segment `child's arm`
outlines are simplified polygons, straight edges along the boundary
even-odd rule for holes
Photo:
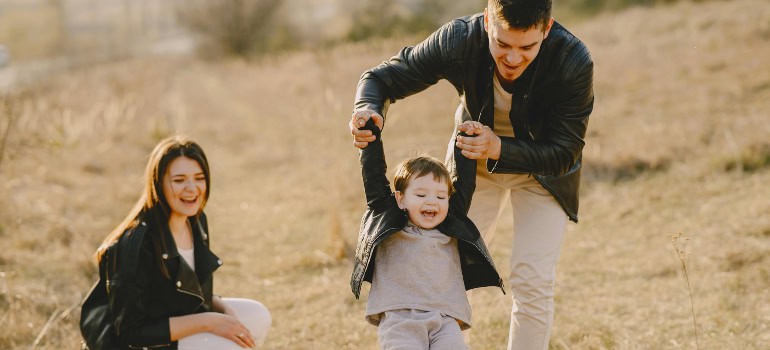
[[[454,211],[466,215],[469,210],[476,184],[476,166],[477,162],[464,156],[459,148],[455,144],[454,149],[454,165],[449,167],[452,169],[452,178],[455,189],[455,193],[450,198],[450,208]],[[467,131],[458,133],[458,135],[469,137],[475,137],[483,127],[481,123],[473,121],[466,121],[461,126]]]
[[[376,126],[373,120],[369,119],[367,122],[360,130],[370,130],[377,140],[368,143],[367,147],[360,150],[360,160],[362,169],[362,173],[367,203],[368,207],[372,207],[378,199],[389,197],[392,193],[389,182],[386,175],[387,169],[387,165],[385,160],[383,144],[381,138],[381,132],[380,128]]]

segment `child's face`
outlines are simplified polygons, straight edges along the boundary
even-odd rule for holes
[[[409,218],[411,222],[420,227],[426,229],[432,229],[439,225],[447,217],[449,202],[449,187],[447,183],[435,179],[433,174],[429,174],[411,179],[404,193],[396,192],[396,197],[398,204],[401,209],[406,209]]]

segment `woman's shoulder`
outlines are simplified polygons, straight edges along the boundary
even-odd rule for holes
[[[150,229],[150,225],[144,220],[138,219],[127,228],[118,241],[119,247],[122,250],[137,250],[151,248],[147,246],[152,244],[152,240],[148,238],[148,232]]]
[[[151,224],[142,220],[137,220],[133,225],[129,226],[120,238],[110,249],[114,249],[115,253],[111,254],[116,259],[120,259],[117,261],[118,268],[123,271],[134,270],[138,268],[153,255],[156,249],[154,240],[150,238]]]

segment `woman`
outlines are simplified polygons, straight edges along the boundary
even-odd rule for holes
[[[213,295],[212,274],[223,262],[209,250],[207,219],[203,211],[209,195],[210,181],[209,166],[204,152],[196,142],[180,137],[173,137],[161,141],[152,152],[145,171],[145,187],[141,197],[127,217],[104,241],[97,252],[101,276],[106,282],[107,298],[115,336],[121,349],[234,349],[255,347],[263,342],[271,322],[270,314],[262,304],[249,299],[224,299]],[[117,253],[106,256],[105,252],[117,249]]]

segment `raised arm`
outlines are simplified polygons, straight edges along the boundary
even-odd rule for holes
[[[455,143],[454,147],[453,164],[448,164],[455,189],[455,193],[450,198],[450,209],[458,213],[465,215],[468,213],[476,185],[476,160],[467,158],[459,147]],[[463,128],[468,133],[461,131],[456,136],[469,137],[475,137],[484,128],[480,123],[472,121],[463,122]]]
[[[422,91],[442,79],[448,79],[460,92],[461,88],[459,77],[462,71],[455,66],[455,62],[462,61],[457,58],[467,51],[468,22],[458,19],[444,25],[422,42],[413,47],[406,47],[389,60],[365,72],[359,80],[354,105],[353,120],[361,118],[365,121],[373,117],[381,130],[384,126],[384,120],[389,104],[397,100]],[[361,129],[351,121],[349,125],[350,131],[354,138],[354,147],[363,148],[374,139],[370,132]]]
[[[377,127],[372,119],[369,119],[361,129],[371,131],[376,140],[368,143],[366,147],[360,150],[360,158],[364,187],[368,206],[371,207],[375,206],[378,200],[382,198],[390,197],[392,193],[389,182],[386,175],[387,169],[384,152],[383,143],[381,139],[381,130]]]
[[[453,48],[458,43],[450,42],[464,39],[458,29],[462,26],[454,21],[443,26],[416,46],[403,48],[398,54],[387,61],[365,72],[359,80],[355,101],[355,110],[371,110],[385,117],[389,103],[393,102],[424,90],[450,74],[451,70],[452,55],[457,54]]]

